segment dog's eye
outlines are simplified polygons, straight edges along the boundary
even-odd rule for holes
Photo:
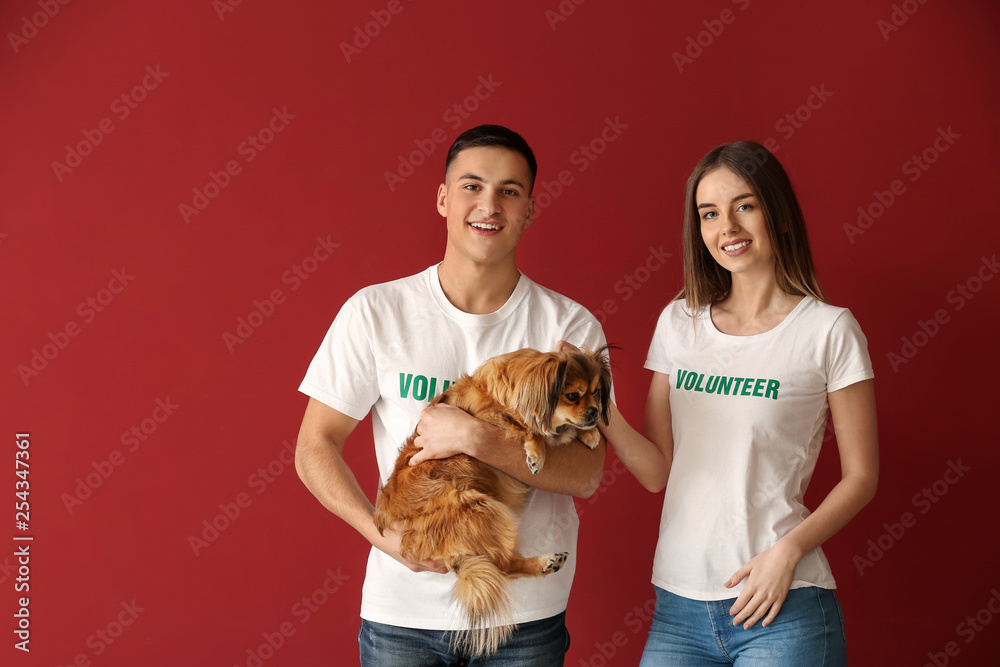
[[[592,393],[592,396],[596,399],[598,399],[600,395],[600,391],[599,389],[595,389]]]
[[[575,392],[572,392],[565,395],[566,400],[572,403],[578,402],[580,398],[579,394]]]

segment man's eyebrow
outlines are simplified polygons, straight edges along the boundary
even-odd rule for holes
[[[753,197],[754,195],[748,192],[736,196],[732,198],[731,203],[747,198]],[[702,203],[697,206],[698,209],[710,207],[715,207],[716,205],[712,203]]]
[[[486,179],[480,176],[470,173],[460,176],[458,180],[472,180],[486,184]],[[501,185],[515,185],[523,189],[526,189],[523,183],[522,183],[516,179],[506,179],[501,182]]]

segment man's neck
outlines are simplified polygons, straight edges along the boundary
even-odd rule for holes
[[[438,278],[445,295],[453,306],[464,312],[472,314],[487,314],[499,310],[507,301],[519,282],[520,274],[513,261],[494,265],[487,265],[450,258],[447,255],[438,268]]]

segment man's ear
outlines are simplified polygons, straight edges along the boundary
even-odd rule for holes
[[[532,194],[529,198],[529,205],[527,214],[525,220],[525,228],[529,228],[534,219],[534,211],[536,200]]]
[[[447,185],[443,183],[439,185],[436,200],[436,206],[439,213],[442,217],[447,217],[447,204],[446,200],[447,190]]]

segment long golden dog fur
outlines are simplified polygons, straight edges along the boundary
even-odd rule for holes
[[[467,616],[469,630],[458,633],[455,647],[473,657],[493,653],[513,633],[513,600],[507,586],[510,579],[528,576],[544,576],[558,571],[566,561],[567,552],[524,557],[517,551],[518,521],[529,487],[505,473],[464,454],[411,466],[407,463],[417,451],[414,432],[401,449],[394,470],[377,500],[374,521],[381,534],[390,527],[402,531],[400,554],[412,560],[442,560],[457,577],[453,595]],[[596,420],[606,420],[612,379],[604,348],[596,351],[541,352],[525,349],[491,358],[470,375],[465,375],[432,402],[454,405],[502,429],[508,437],[524,443],[526,465],[535,474],[544,467],[546,446],[565,444],[577,438],[592,450],[601,442]]]

